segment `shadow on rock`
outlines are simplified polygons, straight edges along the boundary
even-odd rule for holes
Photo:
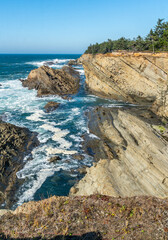
[[[53,238],[52,238],[49,240],[102,240],[101,234],[100,233],[90,232],[85,234],[84,234],[80,236],[74,236],[76,235],[70,236],[62,236],[64,235],[57,236]],[[42,237],[30,238],[15,238],[5,237],[5,236],[0,234],[0,239],[3,240],[48,240],[50,239],[49,238]]]

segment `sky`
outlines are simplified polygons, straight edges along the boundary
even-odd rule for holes
[[[32,53],[71,54],[82,54],[90,44],[99,43],[109,39],[117,39],[121,37],[132,38],[139,36],[137,35],[145,36],[149,33],[150,29],[156,25],[158,18],[163,18],[168,22],[168,0],[82,0],[10,0],[0,0],[0,53]]]

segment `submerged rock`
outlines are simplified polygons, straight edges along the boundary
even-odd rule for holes
[[[98,136],[98,139],[92,139],[91,146],[89,141],[87,148],[91,148],[94,158],[98,162],[93,166],[87,169],[87,173],[83,179],[76,185],[76,193],[73,188],[70,194],[79,195],[88,195],[96,193],[106,195],[118,197],[126,197],[142,195],[150,195],[160,197],[168,197],[168,183],[167,179],[168,167],[168,142],[151,127],[154,125],[159,125],[161,122],[153,113],[141,108],[119,109],[98,107],[88,113],[89,121],[89,126],[90,132]]]
[[[59,160],[60,160],[62,159],[58,156],[53,156],[55,157],[51,157],[49,160],[49,162],[54,162],[54,163],[58,161]]]
[[[19,185],[22,181],[21,181],[17,178],[16,173],[22,168],[24,164],[23,160],[25,156],[31,153],[31,150],[39,144],[36,133],[32,132],[25,128],[18,127],[8,123],[0,122],[0,178],[0,205],[4,204],[8,207],[12,205],[12,203],[16,200],[14,195]]]
[[[77,160],[83,160],[84,158],[84,156],[80,154],[73,154],[72,157]]]
[[[27,80],[22,80],[22,84],[24,87],[28,87],[30,89],[35,89],[37,90],[37,94],[40,98],[42,96],[53,95],[59,95],[63,96],[64,95],[75,94],[78,90],[79,88],[80,74],[71,67],[65,66],[61,69],[56,69],[56,70],[47,66],[42,66],[42,67],[32,70],[28,76]]]
[[[84,54],[80,59],[84,67],[86,78],[86,84],[89,90],[90,91],[99,96],[111,99],[121,100],[127,102],[139,104],[152,106],[152,110],[159,115],[168,118],[168,53],[162,53],[155,54],[147,53],[112,53],[110,54],[96,54],[98,55]]]
[[[44,107],[46,112],[48,113],[53,111],[58,108],[58,107],[60,104],[61,103],[57,103],[55,102],[51,101],[47,103]]]

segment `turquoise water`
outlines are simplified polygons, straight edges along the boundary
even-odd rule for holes
[[[92,162],[92,157],[84,153],[82,149],[82,135],[89,132],[87,125],[87,120],[84,113],[91,108],[98,105],[117,106],[121,104],[114,101],[104,100],[92,95],[88,94],[85,89],[85,79],[83,67],[76,67],[81,76],[80,91],[69,100],[65,100],[58,96],[53,96],[41,98],[36,97],[36,90],[30,90],[23,88],[19,79],[26,78],[31,70],[45,64],[56,69],[68,64],[69,59],[77,59],[81,55],[0,55],[0,87],[0,115],[2,115],[4,120],[18,126],[25,127],[38,133],[38,138],[41,144],[32,152],[33,158],[30,162],[25,159],[25,165],[23,169],[17,173],[18,178],[26,180],[17,193],[19,197],[18,205],[31,200],[37,200],[48,197],[52,195],[68,195],[70,187],[82,177],[76,170],[83,165],[91,166]],[[44,108],[45,104],[52,100],[60,103],[60,106],[53,113],[45,113]],[[48,159],[54,155],[58,155],[62,158],[56,163],[49,163]],[[85,156],[84,160],[75,160],[72,155],[79,152]]]

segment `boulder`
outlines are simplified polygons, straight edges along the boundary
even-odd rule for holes
[[[62,159],[58,156],[53,156],[55,157],[51,157],[49,160],[49,162],[53,163],[52,162],[54,163],[58,161],[59,160],[60,160]]]
[[[50,95],[58,95],[62,96],[71,94],[75,94],[78,90],[79,88],[80,74],[71,67],[65,66],[61,69],[54,69],[47,66],[43,66],[39,68],[32,70],[28,76],[29,77],[25,80],[21,80],[24,87],[28,87],[30,89],[36,89],[37,91],[37,95],[40,97]]]
[[[44,107],[46,112],[48,113],[53,111],[58,108],[58,107],[60,104],[61,103],[57,103],[55,102],[51,101],[47,103]]]

